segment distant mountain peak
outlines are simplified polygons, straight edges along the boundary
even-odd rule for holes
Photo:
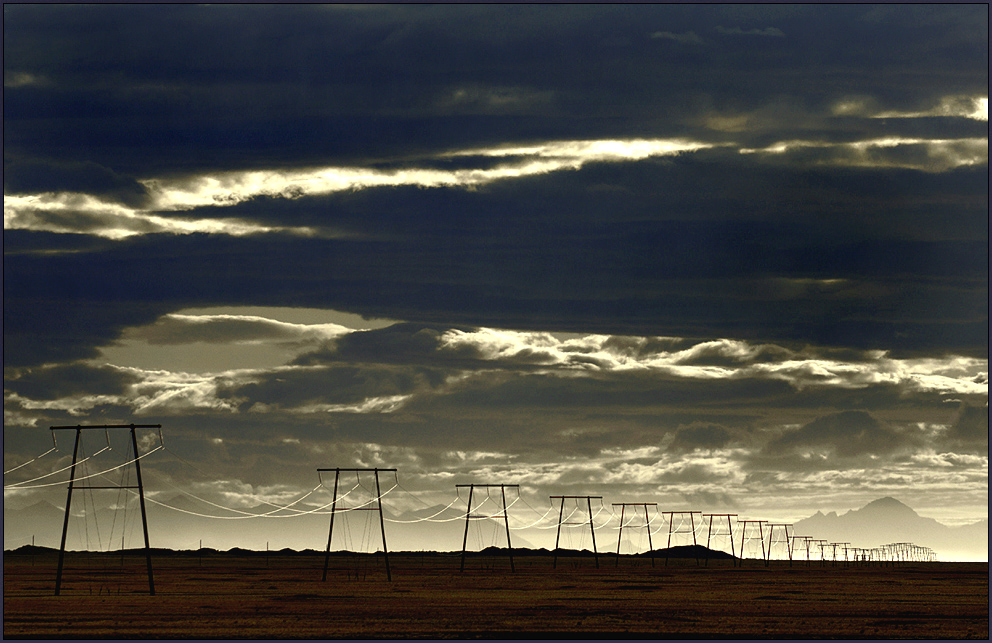
[[[858,512],[867,512],[871,513],[876,512],[883,511],[888,514],[898,513],[908,516],[918,516],[915,510],[896,499],[891,497],[885,497],[875,500],[862,507]]]

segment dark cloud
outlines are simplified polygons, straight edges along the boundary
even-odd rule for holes
[[[357,404],[372,398],[405,395],[437,386],[443,376],[423,369],[410,370],[385,367],[360,367],[338,366],[339,367],[277,372],[258,378],[256,382],[219,387],[218,398],[236,400],[245,412],[257,404],[288,409],[310,405],[325,404]]]
[[[726,446],[732,439],[732,434],[725,427],[711,424],[700,424],[681,428],[676,432],[671,447],[675,449],[688,451],[695,449],[717,449]]]
[[[693,506],[701,506],[705,508],[738,508],[739,502],[731,495],[724,492],[716,492],[703,490],[694,492],[684,493],[680,494],[684,501]],[[722,529],[722,525],[719,518],[714,517],[714,535],[717,529]],[[702,516],[703,524],[709,525],[709,518]]]
[[[87,395],[120,395],[126,392],[130,386],[139,382],[140,378],[137,374],[110,365],[94,366],[82,363],[65,363],[35,368],[15,369],[5,369],[4,380],[4,389],[25,398],[45,401]]]
[[[148,191],[133,178],[175,177],[198,171],[360,163],[384,167],[479,167],[482,158],[430,160],[431,153],[496,144],[565,139],[677,136],[760,147],[786,140],[838,143],[893,136],[987,137],[987,124],[963,118],[883,119],[832,116],[836,102],[866,95],[878,110],[931,109],[951,95],[987,95],[985,8],[764,7],[759,11],[724,6],[688,7],[392,7],[369,12],[327,7],[44,7],[10,7],[5,17],[5,190],[12,194],[44,190],[77,191],[128,204],[143,203]],[[199,304],[325,306],[418,321],[619,334],[720,337],[918,353],[984,353],[987,345],[988,167],[941,172],[820,166],[823,153],[838,161],[851,160],[838,147],[753,156],[719,148],[679,157],[633,163],[605,163],[463,190],[396,187],[290,199],[258,197],[232,207],[200,208],[161,216],[238,217],[271,225],[301,225],[352,235],[347,243],[272,237],[234,240],[156,236],[122,243],[112,251],[36,264],[5,254],[5,324],[21,346],[4,354],[26,364],[55,356],[37,316],[74,320],[59,356],[84,357],[121,327],[90,311],[111,302],[129,308],[155,302],[158,311]],[[70,209],[33,213],[38,224],[96,231],[110,223],[111,214]],[[920,145],[883,149],[870,161],[917,164],[936,163]],[[717,45],[692,54],[660,34],[716,34]],[[706,118],[743,119],[735,131],[720,130]],[[5,231],[5,253],[13,253],[27,237]],[[27,292],[62,292],[63,301],[23,297]],[[149,233],[155,226],[132,220],[130,233]]]
[[[842,457],[863,456],[873,454],[889,454],[904,447],[909,443],[908,438],[891,429],[865,411],[845,411],[839,413],[818,418],[799,429],[790,431],[773,440],[766,446],[765,451],[772,454],[778,454],[799,451],[811,448],[827,448]]]
[[[5,158],[3,177],[4,194],[32,194],[61,191],[95,195],[104,199],[118,202],[135,207],[140,207],[146,204],[148,195],[147,189],[132,177],[124,176],[112,170],[90,161],[74,162],[61,162],[57,160],[18,160],[8,163]]]
[[[725,35],[739,35],[754,36],[777,37],[783,37],[786,35],[779,29],[774,27],[758,28],[754,28],[745,30],[739,27],[735,27],[727,28],[722,26],[718,26],[714,29],[719,33]]]
[[[871,9],[811,6],[793,10],[762,9],[761,15],[743,15],[728,7],[645,6],[641,7],[398,7],[369,12],[301,5],[261,7],[63,7],[10,9],[5,20],[5,154],[92,161],[116,171],[134,172],[238,164],[303,163],[348,158],[395,156],[415,151],[495,141],[596,136],[605,132],[636,136],[676,125],[708,104],[737,111],[757,108],[776,97],[794,95],[813,112],[865,86],[899,108],[929,101],[934,94],[987,93],[987,71],[982,63],[988,34],[978,27],[988,16],[984,6],[941,8],[939,25],[909,6],[867,19]],[[721,24],[729,31],[790,37],[719,37],[720,45],[689,54],[675,42],[646,37],[653,33],[712,33]],[[61,46],[43,51],[35,43],[54,41]],[[480,111],[480,103],[502,107]],[[896,69],[902,82],[890,81]]]
[[[39,257],[16,254],[26,235],[12,235],[5,258],[5,329],[34,335],[56,318],[73,326],[88,325],[116,314],[96,308],[110,301],[122,306],[121,321],[135,318],[137,307],[150,306],[161,312],[197,305],[281,305],[334,308],[391,318],[564,331],[691,337],[736,337],[790,344],[798,341],[857,349],[885,348],[910,352],[955,352],[983,355],[987,341],[987,245],[984,241],[834,240],[776,224],[685,221],[657,221],[588,225],[559,234],[548,222],[509,221],[492,201],[492,215],[481,212],[470,196],[459,193],[443,197],[449,203],[419,206],[413,198],[408,216],[364,218],[380,222],[374,238],[327,240],[273,236],[244,239],[158,235],[122,242],[104,252]],[[18,359],[43,359],[32,341],[22,341]],[[89,333],[102,341],[115,335],[112,328],[95,328]],[[41,327],[27,319],[50,318]],[[428,215],[414,224],[416,213]]]
[[[974,406],[967,404],[962,404],[953,422],[944,437],[947,441],[947,446],[968,451],[976,449],[980,452],[988,453],[989,437],[989,417],[988,406]]]
[[[405,364],[415,364],[436,363],[439,359],[437,354],[441,346],[440,337],[445,330],[416,324],[399,323],[385,328],[348,334],[332,342],[325,349],[305,354],[295,360],[295,363],[303,365],[316,364],[327,361],[394,363]]]

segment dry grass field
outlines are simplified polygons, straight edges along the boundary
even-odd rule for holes
[[[591,558],[561,558],[554,570],[550,556],[516,556],[514,573],[505,557],[472,556],[460,573],[458,555],[390,554],[392,581],[387,581],[382,556],[332,557],[327,582],[321,582],[322,554],[245,554],[229,553],[156,555],[153,559],[156,596],[149,596],[143,557],[68,553],[61,596],[55,597],[56,556],[50,553],[30,556],[7,552],[4,558],[4,638],[548,638],[556,635],[568,638],[900,638],[986,639],[989,634],[988,565],[978,563],[922,563],[880,567],[747,562],[739,568],[724,560],[698,566],[694,560],[666,562],[662,559],[602,556],[598,570]]]

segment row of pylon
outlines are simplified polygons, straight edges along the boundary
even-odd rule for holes
[[[713,541],[722,537],[729,540],[730,552],[735,566],[745,559],[745,544],[756,537],[761,547],[761,559],[767,566],[774,558],[793,561],[868,565],[902,562],[936,562],[936,554],[931,548],[910,543],[892,543],[872,548],[852,547],[850,542],[836,542],[790,533],[794,525],[786,523],[774,523],[762,520],[741,520],[734,514],[705,513],[698,511],[666,511],[661,514],[668,516],[668,528],[666,552],[666,565],[672,545],[672,538],[682,534],[691,534],[693,547],[698,547],[696,516],[700,516],[701,524],[706,526],[705,560],[707,564]],[[647,508],[657,503],[612,503],[621,507],[621,525],[618,536],[617,553],[619,557],[624,525],[623,516],[628,506],[641,507],[644,511],[644,523],[648,536],[649,554],[654,552]],[[558,529],[560,533],[565,496],[551,496],[562,500]],[[590,526],[595,551],[595,537],[590,508]],[[739,525],[737,543],[735,543],[735,522]],[[559,543],[556,538],[556,555]],[[676,516],[680,521],[676,527]]]

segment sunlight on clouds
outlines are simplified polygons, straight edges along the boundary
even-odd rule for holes
[[[487,461],[497,461],[499,462],[512,460],[515,456],[507,453],[491,451],[460,451],[448,451],[442,454],[445,458],[451,459],[463,464],[472,464]]]
[[[831,107],[832,114],[836,116],[850,116],[880,119],[901,119],[939,117],[959,117],[982,121],[988,121],[988,97],[960,96],[944,96],[937,105],[928,110],[916,111],[881,110],[874,98],[863,96],[846,97],[838,101]]]
[[[290,198],[380,187],[417,186],[426,188],[443,187],[474,187],[495,181],[581,168],[587,162],[615,162],[639,160],[654,156],[672,155],[712,147],[707,144],[683,140],[636,140],[558,141],[533,146],[480,149],[453,152],[444,156],[524,157],[518,160],[487,169],[466,169],[452,170],[418,169],[387,170],[345,167],[314,168],[302,171],[273,171],[226,172],[215,175],[172,180],[149,179],[142,182],[151,193],[159,209],[170,210],[186,210],[204,206],[231,205],[260,196]]]
[[[529,146],[511,146],[451,152],[450,156],[484,156],[495,157],[518,156],[530,156],[559,159],[569,167],[574,163],[582,163],[594,161],[613,161],[640,160],[651,157],[675,155],[714,147],[714,145],[686,139],[639,139],[621,140],[591,140],[555,141]]]
[[[817,165],[831,165],[855,167],[900,168],[932,172],[946,171],[958,167],[988,164],[988,139],[977,138],[955,139],[934,139],[887,137],[883,138],[843,143],[799,140],[782,141],[763,148],[743,148],[738,151],[742,154],[769,154],[776,155],[807,150],[819,150],[825,152],[833,152],[834,156],[824,156],[810,162]],[[880,151],[917,147],[924,153],[918,158],[879,154]]]
[[[961,117],[988,122],[988,97],[973,98],[969,97],[945,97],[938,106],[930,110],[919,112],[907,112],[889,111],[873,114],[871,118],[911,118],[934,117]]]
[[[919,453],[911,456],[911,460],[916,463],[943,469],[977,468],[987,470],[988,466],[988,456],[982,456],[970,454],[942,453]]]
[[[39,399],[14,391],[5,392],[5,406],[11,425],[32,425],[31,414],[58,411],[79,415],[102,405],[130,408],[136,414],[180,415],[192,411],[310,416],[333,414],[386,414],[399,412],[420,395],[444,396],[460,395],[482,383],[492,383],[495,371],[504,383],[516,376],[539,374],[545,378],[595,378],[606,383],[613,373],[618,383],[635,371],[639,383],[656,379],[658,383],[730,380],[781,380],[797,390],[816,389],[854,390],[887,385],[906,394],[936,394],[955,401],[988,395],[987,360],[965,357],[894,359],[881,351],[859,353],[851,359],[832,359],[812,349],[792,350],[774,345],[723,339],[691,344],[670,338],[620,337],[597,335],[560,339],[548,333],[481,328],[470,332],[454,330],[442,334],[436,350],[450,367],[443,381],[421,392],[377,396],[341,403],[331,392],[284,404],[255,393],[250,385],[272,381],[289,372],[303,386],[309,381],[308,370],[323,372],[326,366],[278,366],[211,371],[157,370],[118,365],[132,379],[123,392],[107,395],[88,394],[66,395],[55,400]],[[275,345],[286,346],[285,360],[331,338],[372,331],[351,330],[336,324],[293,324],[250,315],[173,315],[161,317],[158,324],[135,330],[147,340],[168,346],[210,342],[238,347]],[[625,447],[601,452],[604,463],[657,457],[656,445],[632,450]]]
[[[315,404],[292,408],[293,412],[305,414],[342,413],[368,414],[377,413],[386,414],[394,412],[402,408],[413,396],[409,395],[388,396],[369,398],[357,404]],[[264,405],[255,404],[249,411],[258,412],[265,410]]]
[[[152,178],[141,180],[150,195],[151,203],[144,211],[84,194],[64,193],[4,197],[4,228],[86,233],[112,239],[121,239],[139,234],[162,233],[184,234],[205,233],[238,236],[282,232],[305,236],[316,236],[318,231],[308,227],[272,227],[232,218],[205,219],[166,217],[154,213],[165,211],[186,211],[201,207],[230,206],[262,196],[288,199],[383,187],[412,186],[427,188],[450,187],[472,188],[493,182],[580,168],[588,162],[617,162],[634,161],[656,156],[668,156],[714,147],[704,143],[680,139],[636,139],[620,140],[560,141],[522,147],[506,147],[453,152],[442,156],[522,157],[487,169],[444,170],[421,168],[391,170],[357,167],[328,167],[299,170],[229,171],[209,175],[167,179]]]
[[[136,396],[128,401],[138,415],[154,413],[180,413],[195,410],[214,410],[232,413],[237,412],[237,402],[233,400],[224,400],[217,397],[217,378],[210,376],[201,376],[185,373],[174,373],[159,371],[147,373],[145,381],[135,387]]]
[[[234,509],[250,509],[262,505],[287,505],[301,495],[299,487],[288,485],[260,485],[256,487],[239,479],[220,479],[211,481],[189,481],[185,484],[195,496],[202,497]],[[222,440],[214,439],[214,443],[221,444]]]
[[[560,343],[550,333],[527,333],[484,328],[469,332],[453,329],[445,332],[439,339],[442,350],[463,351],[467,349],[478,358],[489,360],[510,359],[519,361],[524,360],[535,363],[548,364],[562,361],[560,357],[550,350]]]
[[[7,393],[4,398],[6,403],[17,403],[22,409],[37,411],[63,411],[72,416],[82,416],[97,406],[118,404],[124,400],[123,396],[113,395],[84,395],[65,397],[54,400],[39,401],[23,397],[15,393]],[[5,412],[5,425],[7,417]]]
[[[258,316],[225,314],[201,315],[191,315],[172,313],[159,318],[154,324],[134,329],[128,333],[128,338],[143,339],[153,344],[188,344],[197,342],[247,344],[290,341],[311,344],[328,340],[352,332],[349,328],[334,323],[320,324],[293,324]]]
[[[207,219],[196,219],[165,217],[129,207],[118,203],[104,201],[89,195],[73,193],[47,193],[42,195],[4,196],[4,229],[24,229],[60,233],[84,233],[115,240],[142,234],[164,233],[185,234],[201,233],[240,236],[287,231],[287,228],[266,226],[233,218]],[[310,228],[291,228],[295,234],[309,236],[316,233]]]

